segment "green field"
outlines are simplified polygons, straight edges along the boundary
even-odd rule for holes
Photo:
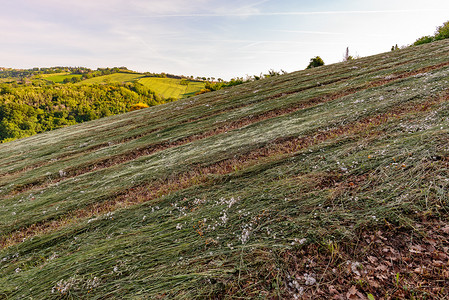
[[[299,299],[445,299],[449,274],[449,162],[449,44],[447,40],[261,80],[141,110],[71,126],[0,145],[0,298],[12,299]]]
[[[204,88],[204,82],[189,82],[188,85],[182,85],[180,79],[164,78],[150,77],[146,77],[139,80],[139,84],[140,83],[150,88],[157,93],[164,96],[166,98],[184,98],[188,96],[193,96],[197,92]]]
[[[49,74],[39,75],[43,78],[49,81],[51,81],[55,83],[61,83],[65,80],[63,79],[70,78],[68,79],[75,77],[81,78],[83,76],[79,74],[77,74],[59,73],[57,74]]]
[[[87,79],[77,84],[94,84],[115,83],[120,83],[133,82],[139,80],[139,79],[144,77],[145,76],[141,74],[129,73],[115,73],[113,74],[100,76]]]
[[[181,79],[166,78],[152,77],[148,77],[142,74],[122,73],[115,73],[115,74],[100,76],[85,80],[77,84],[97,84],[112,83],[139,82],[165,98],[183,98],[194,95],[197,92],[204,88],[204,83],[192,81],[187,85],[181,85]]]

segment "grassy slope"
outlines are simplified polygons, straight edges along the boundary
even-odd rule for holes
[[[147,86],[153,90],[157,93],[166,97],[183,98],[189,96],[193,96],[197,92],[204,88],[204,82],[191,82],[187,85],[180,85],[181,79],[166,78],[146,77],[139,80],[140,83]]]
[[[144,77],[145,76],[141,74],[125,73],[115,73],[113,74],[100,76],[87,79],[77,84],[93,84],[112,83],[117,82],[119,83],[132,82]]]
[[[447,225],[449,136],[448,117],[449,43],[443,41],[338,64],[297,72],[126,114],[77,125],[0,145],[0,298],[32,297],[36,298],[173,297],[188,299],[196,297],[297,297],[323,298],[373,295],[377,297],[442,297],[447,294],[449,229]]]
[[[100,76],[85,80],[77,84],[95,84],[119,82],[119,83],[136,81],[148,87],[165,98],[183,98],[189,96],[193,96],[197,92],[204,88],[204,83],[200,82],[190,82],[188,86],[180,84],[181,80],[179,79],[166,78],[146,77],[140,74],[120,73],[115,73],[115,74]]]
[[[58,74],[47,74],[41,75],[42,77],[43,78],[49,81],[51,81],[57,83],[63,83],[64,79],[68,78],[70,79],[74,77],[80,77],[83,75],[77,74],[60,73]]]

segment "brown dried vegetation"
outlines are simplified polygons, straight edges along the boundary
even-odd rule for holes
[[[66,175],[62,178],[55,174],[36,179],[35,181],[16,187],[12,190],[11,195],[20,193],[35,189],[43,188],[49,184],[59,182],[90,172],[95,171],[134,160],[140,157],[153,154],[163,150],[179,146],[237,129],[259,122],[284,115],[288,114],[320,104],[336,100],[369,88],[377,87],[388,84],[392,82],[416,75],[443,68],[449,65],[449,62],[436,65],[418,69],[419,70],[405,72],[394,74],[386,79],[370,82],[359,87],[346,89],[344,91],[304,100],[298,103],[285,108],[281,108],[268,111],[255,115],[244,117],[238,120],[226,122],[209,131],[181,138],[175,141],[165,141],[158,143],[149,145],[143,148],[137,148],[117,155],[111,156],[102,160],[83,166],[78,166],[65,170]],[[147,133],[137,135],[122,139],[117,143],[125,143],[164,129],[163,127],[148,131]],[[95,151],[110,145],[105,143],[90,147],[83,152],[83,154]],[[264,100],[271,100],[300,92],[296,90],[268,97]],[[9,175],[15,175],[47,164],[49,162],[31,166]],[[200,117],[206,118],[223,113],[231,109],[223,110],[210,115]],[[195,121],[200,119],[189,119],[178,124],[188,123]],[[57,160],[68,158],[69,156],[65,155],[57,158]],[[337,81],[332,81],[324,84],[330,84]],[[432,104],[423,103],[423,106]],[[242,107],[240,106],[231,108],[234,109]],[[349,78],[344,78],[340,80],[346,80]]]
[[[194,185],[202,184],[211,180],[211,175],[223,175],[247,168],[256,163],[260,164],[263,158],[274,160],[331,139],[356,135],[382,136],[382,132],[378,132],[375,128],[394,119],[400,118],[406,115],[426,111],[438,104],[448,100],[448,92],[427,100],[417,105],[403,105],[391,108],[389,112],[376,115],[349,124],[325,131],[319,131],[304,137],[293,137],[279,139],[265,146],[240,155],[231,159],[227,159],[210,165],[203,166],[199,165],[193,166],[189,172],[178,174],[174,174],[169,178],[153,182],[124,191],[114,198],[74,211],[58,220],[35,224],[12,233],[7,237],[3,237],[0,241],[0,247],[2,248],[19,243],[24,239],[40,234],[50,232],[62,227],[93,216],[105,214],[120,208],[127,207],[144,202],[150,202],[166,194],[188,188]],[[327,188],[333,187],[333,196],[337,197],[348,189],[355,189],[368,177],[367,173],[354,177],[346,178],[338,174],[328,173],[316,181],[316,187]]]

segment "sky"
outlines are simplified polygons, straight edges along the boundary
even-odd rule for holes
[[[0,67],[23,68],[61,66],[81,66],[90,68],[124,66],[136,71],[211,77],[227,79],[267,73],[270,69],[290,72],[306,68],[312,57],[319,56],[328,64],[341,61],[347,46],[352,56],[366,56],[389,51],[393,45],[408,45],[423,35],[432,35],[437,27],[449,20],[449,0],[307,0],[162,0],[0,0]]]

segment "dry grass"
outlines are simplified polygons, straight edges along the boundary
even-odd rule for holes
[[[141,186],[135,187],[123,192],[113,199],[94,204],[76,211],[71,211],[68,215],[56,220],[32,225],[26,228],[19,230],[0,240],[0,247],[5,248],[21,242],[25,239],[38,235],[48,233],[91,217],[107,214],[116,210],[145,202],[151,202],[162,196],[210,181],[211,175],[223,175],[247,168],[255,164],[260,164],[262,158],[272,160],[280,159],[285,155],[291,155],[310,147],[324,142],[330,139],[347,138],[355,138],[356,135],[373,136],[377,139],[382,138],[382,133],[377,131],[377,127],[390,121],[411,114],[429,111],[437,105],[449,100],[449,94],[445,93],[420,103],[416,103],[405,106],[393,107],[390,111],[330,130],[315,133],[305,137],[284,138],[273,142],[266,146],[241,155],[232,159],[225,160],[206,166],[194,166],[191,171],[180,174],[173,174],[170,178]],[[345,178],[343,182],[337,174],[328,173],[318,177],[313,173],[315,181],[313,188],[319,188],[333,187],[334,199],[343,194],[347,190],[356,189],[366,178],[367,174]]]
[[[145,297],[158,299],[235,298],[291,299],[296,298],[366,298],[370,293],[376,298],[442,298],[446,293],[444,281],[447,277],[447,213],[449,209],[448,146],[448,42],[440,42],[334,65],[280,76],[148,109],[72,127],[0,146],[2,177],[0,181],[0,298],[118,298]]]

